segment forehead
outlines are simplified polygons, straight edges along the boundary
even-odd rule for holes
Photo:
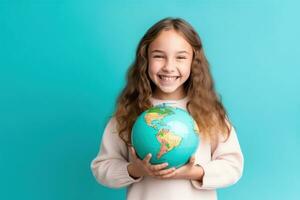
[[[152,50],[148,52],[150,52],[154,50],[159,50],[167,52],[173,52],[186,51],[189,53],[193,52],[192,51],[192,47],[186,40],[183,36],[174,30],[163,30],[150,44],[149,49]]]

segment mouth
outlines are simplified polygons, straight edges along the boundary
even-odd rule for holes
[[[178,79],[179,78],[181,77],[179,76],[175,76],[163,75],[159,75],[157,76],[161,79],[159,80],[166,81],[174,81]]]

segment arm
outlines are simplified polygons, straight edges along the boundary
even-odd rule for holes
[[[127,166],[129,165],[128,158],[128,149],[125,143],[121,139],[118,134],[116,130],[116,122],[115,118],[111,118],[106,126],[102,137],[102,141],[98,155],[92,161],[90,166],[93,174],[97,181],[102,184],[108,187],[114,188],[118,188],[127,186],[133,183],[141,180],[143,178],[133,179],[128,173]]]
[[[194,187],[198,189],[214,189],[219,188],[226,187],[235,183],[241,178],[243,171],[244,160],[235,130],[232,125],[229,137],[226,141],[220,141],[212,155],[212,160],[209,162],[201,165],[202,169],[203,167],[204,174],[202,178],[202,183],[201,181],[191,180]]]

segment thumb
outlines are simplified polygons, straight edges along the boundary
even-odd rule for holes
[[[189,164],[193,165],[195,162],[195,155],[192,155],[189,160]]]
[[[137,156],[135,150],[133,146],[129,146],[129,149],[130,153],[134,159],[137,159]]]

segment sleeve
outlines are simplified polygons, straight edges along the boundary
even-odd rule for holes
[[[95,158],[92,161],[90,166],[93,174],[98,183],[111,188],[119,188],[124,187],[136,182],[139,182],[143,177],[137,179],[133,179],[129,174],[127,168],[129,158],[128,157],[128,150],[127,146],[123,140],[119,136],[116,130],[116,122],[115,118],[111,118],[104,130],[101,143],[99,152]]]
[[[193,186],[197,189],[214,189],[226,187],[234,184],[241,178],[243,171],[244,163],[244,159],[238,140],[235,129],[232,125],[230,134],[227,140],[218,143],[216,148],[212,155],[212,159],[207,163],[201,165],[204,170],[204,174],[202,182],[195,180],[191,180]]]

